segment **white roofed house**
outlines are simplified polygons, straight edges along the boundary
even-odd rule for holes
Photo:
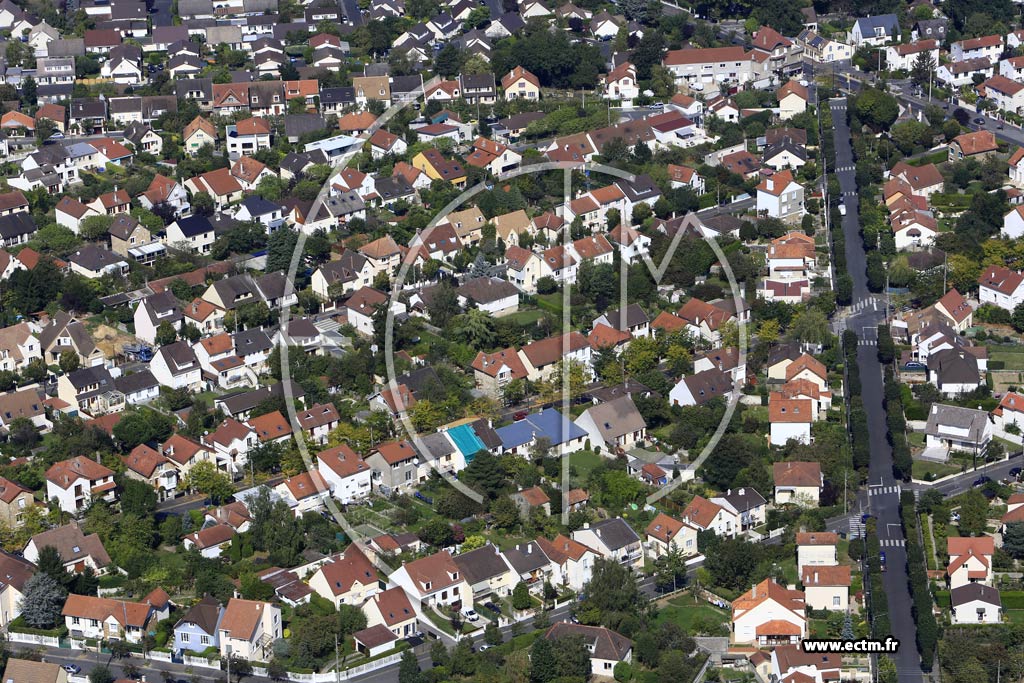
[[[990,102],[994,103],[999,110],[1015,114],[1019,114],[1024,107],[1024,85],[998,74],[992,76],[975,88],[979,94],[987,98]]]
[[[561,638],[581,639],[586,647],[590,662],[590,675],[596,679],[611,677],[616,665],[621,662],[628,663],[632,661],[633,642],[616,632],[601,626],[590,626],[564,621],[560,621],[548,628],[543,637],[547,640],[553,642],[556,649]]]
[[[218,468],[227,472],[233,478],[241,475],[244,471],[249,459],[247,454],[258,445],[258,439],[254,430],[249,426],[232,418],[225,418],[213,431],[203,435],[201,442],[208,450],[214,454],[215,462]]]
[[[535,294],[537,281],[542,275],[542,260],[536,253],[518,246],[508,246],[505,253],[508,280],[525,294]]]
[[[739,531],[743,532],[766,523],[767,503],[765,498],[752,487],[747,486],[728,490],[723,494],[711,498],[710,502],[728,513],[735,520]]]
[[[838,535],[833,532],[798,532],[795,538],[797,549],[797,569],[801,572],[807,567],[830,566],[838,565]]]
[[[946,572],[950,588],[955,590],[960,587],[973,584],[991,585],[993,580],[993,557],[995,550],[994,538],[990,536],[979,537],[948,537],[947,546],[949,561]]]
[[[812,440],[811,431],[811,424],[815,421],[816,415],[811,399],[786,398],[774,391],[769,399],[770,444],[777,446],[783,446],[793,441],[805,444],[810,444]]]
[[[608,232],[608,239],[618,250],[622,259],[628,264],[639,261],[650,254],[651,239],[633,227],[628,226],[623,222]]]
[[[805,213],[804,206],[804,187],[795,181],[792,174],[789,170],[783,170],[763,179],[757,187],[757,210],[760,215],[788,220],[794,220],[801,217]]]
[[[1024,428],[1024,395],[1016,392],[1007,392],[1002,398],[996,409],[992,411],[994,425],[1004,430],[1011,425],[1015,425],[1019,428]]]
[[[471,303],[480,310],[493,316],[497,317],[513,313],[518,310],[519,296],[519,290],[512,284],[502,279],[485,276],[468,280],[456,289],[460,305],[466,307]]]
[[[953,42],[950,47],[950,57],[952,62],[959,62],[971,59],[986,58],[992,65],[997,62],[1003,50],[1004,38],[1000,35],[994,34]]]
[[[411,636],[419,631],[417,612],[405,591],[398,586],[375,594],[363,604],[362,611],[366,615],[368,627],[382,625],[389,629],[395,636],[402,638]]]

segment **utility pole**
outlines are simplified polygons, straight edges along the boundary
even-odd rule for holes
[[[339,653],[338,651],[339,647],[338,636],[336,633],[334,637],[335,641],[335,679],[336,683],[340,683],[340,670]]]

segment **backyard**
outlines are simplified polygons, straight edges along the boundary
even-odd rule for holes
[[[724,635],[727,631],[726,623],[729,619],[729,613],[695,597],[692,592],[689,591],[681,595],[671,598],[666,602],[661,604],[661,608],[656,617],[656,623],[670,621],[678,625],[688,633],[695,635]]]

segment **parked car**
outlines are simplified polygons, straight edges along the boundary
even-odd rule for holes
[[[1022,467],[1014,467],[1008,472],[1009,476],[1015,478],[1019,479],[1022,472]]]
[[[991,481],[991,478],[987,476],[981,476],[972,483],[972,488],[977,488],[983,486],[987,483]]]
[[[470,622],[475,622],[479,620],[479,615],[474,609],[468,608],[462,611],[463,616]]]
[[[77,665],[73,664],[67,664],[62,666],[63,670],[71,675],[78,675],[81,671],[81,667]]]
[[[886,556],[885,552],[880,552],[879,558],[880,560],[880,568],[882,572],[886,572]]]
[[[501,609],[494,603],[489,601],[484,603],[484,607],[497,615],[501,615]]]

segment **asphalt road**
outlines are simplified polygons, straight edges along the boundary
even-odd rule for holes
[[[884,574],[883,581],[887,595],[892,635],[901,641],[900,650],[894,655],[900,683],[921,683],[924,677],[915,644],[916,630],[912,615],[912,603],[905,570],[906,554],[900,521],[898,483],[894,478],[892,468],[892,452],[886,438],[887,425],[883,404],[883,379],[875,345],[859,345],[858,356],[863,401],[869,425],[870,457],[868,489],[870,511],[877,519],[879,537],[886,555],[889,571]],[[867,288],[866,258],[859,232],[858,199],[849,126],[846,119],[846,101],[844,97],[830,102],[835,133],[836,158],[834,166],[847,210],[842,222],[846,240],[847,269],[853,280],[853,307],[873,300]],[[850,318],[855,328],[874,325],[880,322],[881,314],[872,306],[867,306]]]
[[[150,5],[156,11],[150,15],[154,27],[173,26],[172,4],[173,0],[151,0]]]
[[[351,26],[356,27],[360,26],[364,23],[361,11],[358,4],[357,0],[338,0],[339,4],[342,8]]]

